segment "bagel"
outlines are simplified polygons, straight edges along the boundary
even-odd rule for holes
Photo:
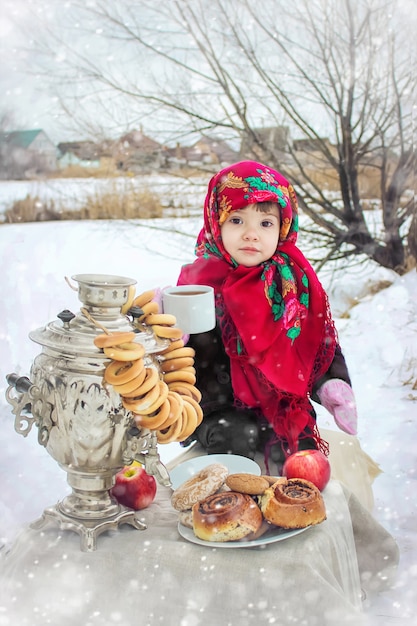
[[[192,406],[196,414],[197,418],[197,422],[196,427],[200,425],[203,419],[203,411],[201,407],[197,401],[192,398],[188,397],[184,397],[183,399],[184,403]]]
[[[135,378],[123,384],[112,384],[114,390],[121,395],[128,398],[137,396],[137,389],[141,387],[145,379],[146,373],[146,368],[142,359],[138,360],[138,364],[142,362],[142,368]]]
[[[146,408],[141,408],[140,415],[148,416],[154,414],[161,406],[167,398],[169,390],[167,384],[160,380],[156,386],[158,389],[158,394],[154,402]],[[162,425],[165,420],[167,416],[165,416],[165,419],[160,422]],[[148,394],[152,393],[150,391]]]
[[[161,405],[160,410],[156,411],[154,415],[134,414],[134,419],[137,425],[141,426],[150,430],[156,430],[161,427],[165,420],[166,420],[166,416],[169,411],[169,404],[166,399]]]
[[[152,301],[155,296],[155,290],[148,290],[137,296],[133,301],[133,306],[140,307],[143,311],[143,306],[151,301]]]
[[[195,360],[191,357],[180,357],[166,360],[161,363],[160,368],[163,373],[167,373],[172,371],[176,371],[184,368],[188,366],[193,366]]]
[[[169,414],[170,408],[170,404],[168,399],[166,399],[155,413],[155,415],[134,414],[134,418],[136,423],[140,426],[146,427],[151,430],[156,430],[161,428],[165,422]],[[155,416],[155,419],[158,415],[158,422],[157,426],[153,426],[155,422],[151,421]]]
[[[165,355],[171,352],[176,349],[184,347],[184,342],[182,338],[181,339],[171,340],[170,344],[160,352],[160,355]]]
[[[134,414],[134,420],[137,425],[141,427],[146,428],[149,430],[156,430],[160,427],[164,420],[164,416],[159,412],[152,416],[146,416],[142,415]]]
[[[162,360],[164,361],[173,359],[177,358],[188,357],[195,357],[195,351],[192,347],[184,346],[185,347],[180,347],[172,349],[167,353],[163,353]]]
[[[142,344],[133,342],[120,343],[117,347],[106,347],[103,349],[105,355],[109,358],[113,360],[120,361],[131,361],[135,360],[140,359],[145,355],[145,348]]]
[[[190,404],[184,401],[184,407],[182,413],[183,420],[181,432],[178,436],[178,441],[180,442],[186,440],[195,430],[197,426],[198,422],[198,417],[195,408]]]
[[[192,385],[196,384],[196,376],[193,372],[183,368],[183,369],[165,373],[164,375],[164,379],[168,384],[175,381],[175,382],[182,381],[186,382]]]
[[[168,396],[167,397],[161,406],[158,412],[163,420],[163,421],[158,428],[158,429],[162,428],[169,418],[170,413],[171,409],[171,404],[169,399]]]
[[[169,405],[169,411],[167,416],[165,422],[161,425],[160,430],[164,430],[180,419],[182,413],[183,407],[183,398],[177,394],[169,391],[167,398]]]
[[[172,339],[180,339],[183,335],[183,331],[177,327],[154,324],[152,327],[153,330],[156,335],[161,338]]]
[[[138,384],[138,387],[130,392],[125,394],[125,397],[139,400],[141,397],[147,393],[156,386],[159,380],[159,371],[155,367],[151,366],[149,367],[145,367],[145,375],[143,380],[141,384]]]
[[[140,373],[131,381],[120,386],[116,385],[113,385],[113,388],[121,395],[127,398],[133,398],[138,397],[138,390],[140,390],[145,380],[147,372],[146,371],[146,367],[144,366]]]
[[[189,389],[181,385],[187,384],[185,383],[181,383],[181,381],[177,382],[172,382],[168,384],[170,390],[179,393],[181,396],[186,397],[192,397],[192,391]]]
[[[141,415],[143,411],[154,405],[159,397],[160,391],[159,384],[155,384],[152,388],[139,398],[126,398],[126,396],[122,397],[122,403],[124,407],[128,410],[132,411],[133,413]]]
[[[176,391],[182,395],[189,396],[187,397],[192,397],[195,401],[199,403],[202,399],[202,395],[199,389],[195,385],[188,383],[184,381],[175,381],[168,383],[170,390]]]
[[[153,313],[146,315],[145,323],[149,325],[159,325],[174,326],[176,323],[176,318],[174,315],[165,313]]]
[[[104,378],[106,382],[113,385],[120,384],[124,384],[134,379],[144,367],[144,363],[143,359],[138,359],[134,361],[112,361],[106,368],[104,374]]]
[[[101,349],[110,347],[114,347],[127,342],[131,342],[135,339],[136,335],[134,332],[115,332],[109,334],[103,333],[95,337],[93,341],[96,347]]]
[[[167,428],[161,427],[157,432],[157,442],[161,444],[166,444],[176,442],[178,442],[178,436],[182,429],[183,418],[182,417],[182,413],[181,411],[179,418],[171,425]]]
[[[139,316],[138,320],[142,322],[146,321],[146,316],[154,314],[158,314],[159,310],[159,306],[157,302],[153,301],[150,302],[140,307],[143,312],[142,315]]]
[[[135,296],[135,294],[136,290],[134,285],[130,285],[128,289],[128,294],[126,303],[121,307],[121,311],[122,315],[126,315],[130,308],[132,307]]]

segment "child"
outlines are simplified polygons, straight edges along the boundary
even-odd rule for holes
[[[202,393],[203,422],[189,441],[197,439],[209,453],[234,453],[252,457],[261,448],[267,457],[278,462],[297,449],[315,447],[328,454],[328,444],[320,438],[310,398],[322,403],[333,415],[338,426],[348,434],[355,434],[357,418],[355,402],[345,361],[339,346],[326,295],[313,269],[296,245],[298,226],[298,205],[294,189],[280,173],[260,163],[245,160],[225,168],[210,180],[204,207],[204,225],[197,239],[196,260],[182,268],[177,284],[210,284],[215,290],[217,327],[212,331],[191,336],[189,342],[196,352],[197,385]]]

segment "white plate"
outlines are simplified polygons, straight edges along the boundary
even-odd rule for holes
[[[242,539],[238,541],[222,542],[213,542],[203,540],[195,536],[193,530],[179,523],[178,528],[179,533],[182,537],[190,542],[198,544],[207,547],[232,549],[230,548],[248,548],[267,545],[268,544],[288,539],[305,531],[312,526],[301,529],[289,530],[273,527],[260,537],[251,541]]]
[[[243,456],[226,454],[211,454],[192,458],[180,464],[170,471],[170,476],[173,489],[177,489],[180,485],[210,464],[216,463],[220,463],[224,465],[229,469],[229,473],[248,473],[260,476],[262,470],[256,462]]]

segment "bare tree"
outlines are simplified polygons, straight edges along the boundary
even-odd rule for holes
[[[411,71],[416,61],[415,37],[406,29],[417,18],[413,3],[379,0],[293,0],[290,4],[282,0],[265,0],[259,5],[248,0],[166,0],[164,4],[143,0],[138,4],[127,1],[97,0],[93,3],[76,2],[71,5],[78,40],[62,36],[73,33],[68,13],[56,39],[44,35],[38,42],[38,60],[52,53],[61,59],[51,74],[66,87],[61,96],[71,114],[80,116],[82,104],[105,104],[109,119],[121,121],[120,114],[132,125],[137,118],[150,131],[170,132],[172,137],[191,131],[205,133],[222,131],[224,137],[239,139],[246,146],[244,156],[260,157],[287,175],[295,183],[303,211],[311,218],[327,247],[327,255],[318,262],[361,254],[401,274],[416,263],[416,208],[413,195],[405,193],[413,187],[416,168],[414,101],[417,75]],[[380,227],[371,229],[364,201],[363,183],[373,179],[380,202]],[[288,127],[284,143],[267,142],[264,127]],[[71,94],[76,99],[77,109],[70,103]]]
[[[0,179],[7,179],[9,173],[8,170],[8,154],[7,135],[10,130],[10,126],[12,122],[13,117],[9,111],[4,111],[0,110]]]

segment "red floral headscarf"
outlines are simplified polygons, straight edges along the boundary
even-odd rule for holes
[[[223,342],[231,364],[231,377],[236,404],[258,409],[272,426],[279,439],[285,441],[290,451],[297,449],[297,441],[306,431],[317,440],[320,447],[325,451],[325,442],[321,441],[312,416],[309,395],[316,380],[326,372],[333,359],[337,342],[336,333],[330,314],[327,297],[312,267],[296,245],[298,229],[298,205],[295,192],[290,184],[279,172],[254,161],[242,161],[220,171],[210,181],[204,207],[204,225],[197,239],[195,262],[182,268],[178,284],[204,284],[213,286],[216,294],[216,314],[221,329]],[[268,201],[278,203],[281,221],[278,245],[272,258],[254,267],[239,266],[224,248],[221,236],[221,226],[231,212],[241,209],[250,204]]]

